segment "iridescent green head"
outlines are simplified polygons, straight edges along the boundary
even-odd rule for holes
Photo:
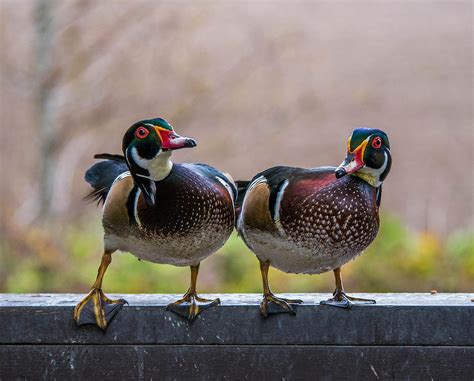
[[[171,151],[183,148],[196,147],[196,140],[178,135],[167,121],[161,118],[154,118],[139,121],[135,123],[128,129],[123,138],[122,147],[126,161],[135,182],[140,188],[148,205],[153,205],[155,201],[155,182],[164,179],[170,173],[172,166],[170,159]]]
[[[349,138],[347,145],[347,155],[345,159],[336,170],[336,177],[339,178],[349,174],[356,176],[361,178],[374,187],[379,187],[389,173],[391,166],[391,160],[390,145],[388,137],[386,133],[378,129],[368,128],[356,128]]]

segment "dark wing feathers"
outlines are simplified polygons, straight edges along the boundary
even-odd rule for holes
[[[215,168],[206,164],[200,163],[193,163],[192,166],[193,166],[208,178],[218,177],[219,178],[229,185],[232,190],[234,200],[237,200],[238,196],[238,190],[236,185],[231,179]]]
[[[277,196],[285,181],[299,173],[304,170],[300,168],[281,166],[276,166],[278,167],[273,167],[266,170],[261,173],[260,176],[263,175],[266,179],[268,185],[270,189],[269,202],[269,210],[273,221],[275,221],[275,209],[277,198]]]
[[[256,175],[255,178],[257,178],[260,176],[264,176],[270,189],[269,202],[269,210],[273,221],[275,221],[275,208],[278,194],[283,185],[286,180],[293,178],[308,170],[300,168],[294,167],[280,166],[276,166],[268,169]]]
[[[380,207],[382,194],[382,185],[381,185],[377,188],[376,197],[376,204],[379,208]]]
[[[236,203],[236,216],[238,219],[248,185],[258,178],[263,176],[265,179],[270,189],[269,204],[269,210],[273,220],[274,218],[275,205],[278,193],[285,180],[306,170],[305,169],[284,166],[276,166],[256,174],[251,181],[244,181],[238,180],[236,182],[238,189],[238,197]]]
[[[104,202],[111,187],[115,179],[120,175],[129,170],[124,160],[123,156],[119,155],[105,154],[99,154],[94,156],[96,158],[105,159],[107,160],[96,163],[87,170],[84,177],[87,182],[94,188],[84,199],[95,201],[99,204]]]
[[[281,166],[277,166],[265,170],[256,174],[251,181],[247,181],[237,180],[236,183],[238,188],[239,194],[239,199],[244,198],[248,185],[258,178],[263,176],[266,180],[271,192],[275,192],[284,181],[293,175],[301,172],[306,170],[300,168]]]
[[[278,187],[281,182],[284,181],[292,176],[306,170],[301,168],[293,167],[281,166],[277,166],[268,169],[255,175],[254,178],[255,179],[261,176],[264,176],[271,190]]]
[[[273,221],[275,221],[275,213],[278,196],[287,179],[292,182],[304,179],[317,179],[321,176],[325,176],[329,173],[333,173],[337,169],[334,167],[321,167],[308,169],[296,167],[281,166],[277,166],[265,170],[255,175],[250,183],[263,176],[269,188],[268,208]],[[246,190],[248,186],[248,182],[236,181],[239,188],[239,196],[240,204],[237,204],[239,212],[244,199]],[[246,187],[241,191],[241,185]],[[336,180],[335,175],[333,180]]]
[[[237,180],[236,183],[238,196],[235,200],[236,216],[237,218],[240,213],[240,210],[242,206],[245,194],[248,187],[251,181],[249,181]]]

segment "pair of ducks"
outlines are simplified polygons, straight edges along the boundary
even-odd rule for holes
[[[351,297],[345,294],[341,276],[341,267],[363,251],[376,237],[379,226],[379,209],[383,182],[392,166],[388,136],[379,129],[359,128],[354,130],[347,143],[347,156],[339,167],[323,167],[307,169],[281,166],[270,168],[258,174],[250,181],[233,181],[229,175],[205,164],[179,164],[170,162],[172,150],[196,146],[195,140],[178,135],[170,124],[161,118],[138,121],[130,127],[123,137],[123,155],[99,154],[94,158],[105,159],[86,170],[85,179],[94,188],[89,197],[103,203],[104,251],[96,280],[89,293],[75,308],[74,315],[77,324],[95,324],[104,330],[126,302],[122,299],[112,301],[102,292],[102,282],[113,253],[118,250],[131,252],[137,257],[146,261],[191,267],[191,284],[184,297],[169,305],[168,309],[192,321],[202,311],[220,303],[219,299],[210,300],[199,297],[196,291],[196,282],[201,261],[222,247],[232,232],[235,225],[242,239],[259,260],[263,284],[263,299],[260,306],[261,314],[266,317],[269,313],[286,312],[294,313],[294,305],[303,301],[276,297],[269,288],[268,273],[270,265],[284,272],[314,274],[334,270],[336,287],[332,298],[321,303],[350,309],[352,302],[372,303],[376,301]]]

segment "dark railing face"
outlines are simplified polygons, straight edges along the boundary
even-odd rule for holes
[[[351,310],[319,305],[319,301],[328,298],[328,294],[294,294],[281,296],[302,299],[305,303],[297,308],[297,315],[283,314],[262,318],[259,313],[260,295],[252,294],[241,295],[235,294],[219,295],[222,305],[205,311],[192,323],[166,310],[166,305],[177,295],[124,295],[130,304],[124,307],[104,333],[95,326],[76,326],[72,318],[73,307],[82,296],[69,294],[37,295],[0,294],[0,379],[23,378],[98,378],[179,379],[243,379],[247,378],[280,379],[324,378],[335,379],[390,379],[394,378],[431,379],[474,379],[474,309],[473,294],[384,294],[356,295],[377,299],[376,305],[356,305]]]

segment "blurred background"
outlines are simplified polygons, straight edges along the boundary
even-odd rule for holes
[[[172,123],[178,133],[198,139],[198,148],[173,153],[175,162],[203,161],[231,173],[237,179],[249,179],[260,170],[279,164],[310,167],[339,164],[345,156],[346,140],[355,126],[379,127],[390,135],[394,167],[384,185],[381,231],[366,253],[343,268],[348,291],[474,291],[473,151],[473,3],[469,1],[211,1],[35,0],[0,0],[1,133],[0,292],[87,292],[95,277],[102,252],[101,209],[82,200],[89,190],[82,177],[96,152],[120,153],[123,132],[136,120],[160,116]],[[234,234],[226,246],[202,263],[199,284],[200,292],[261,292],[261,283],[257,260]],[[117,253],[103,283],[105,292],[183,293],[188,287],[189,269],[139,262],[130,254]],[[270,276],[274,291],[333,291],[333,275],[287,275],[273,269]]]

